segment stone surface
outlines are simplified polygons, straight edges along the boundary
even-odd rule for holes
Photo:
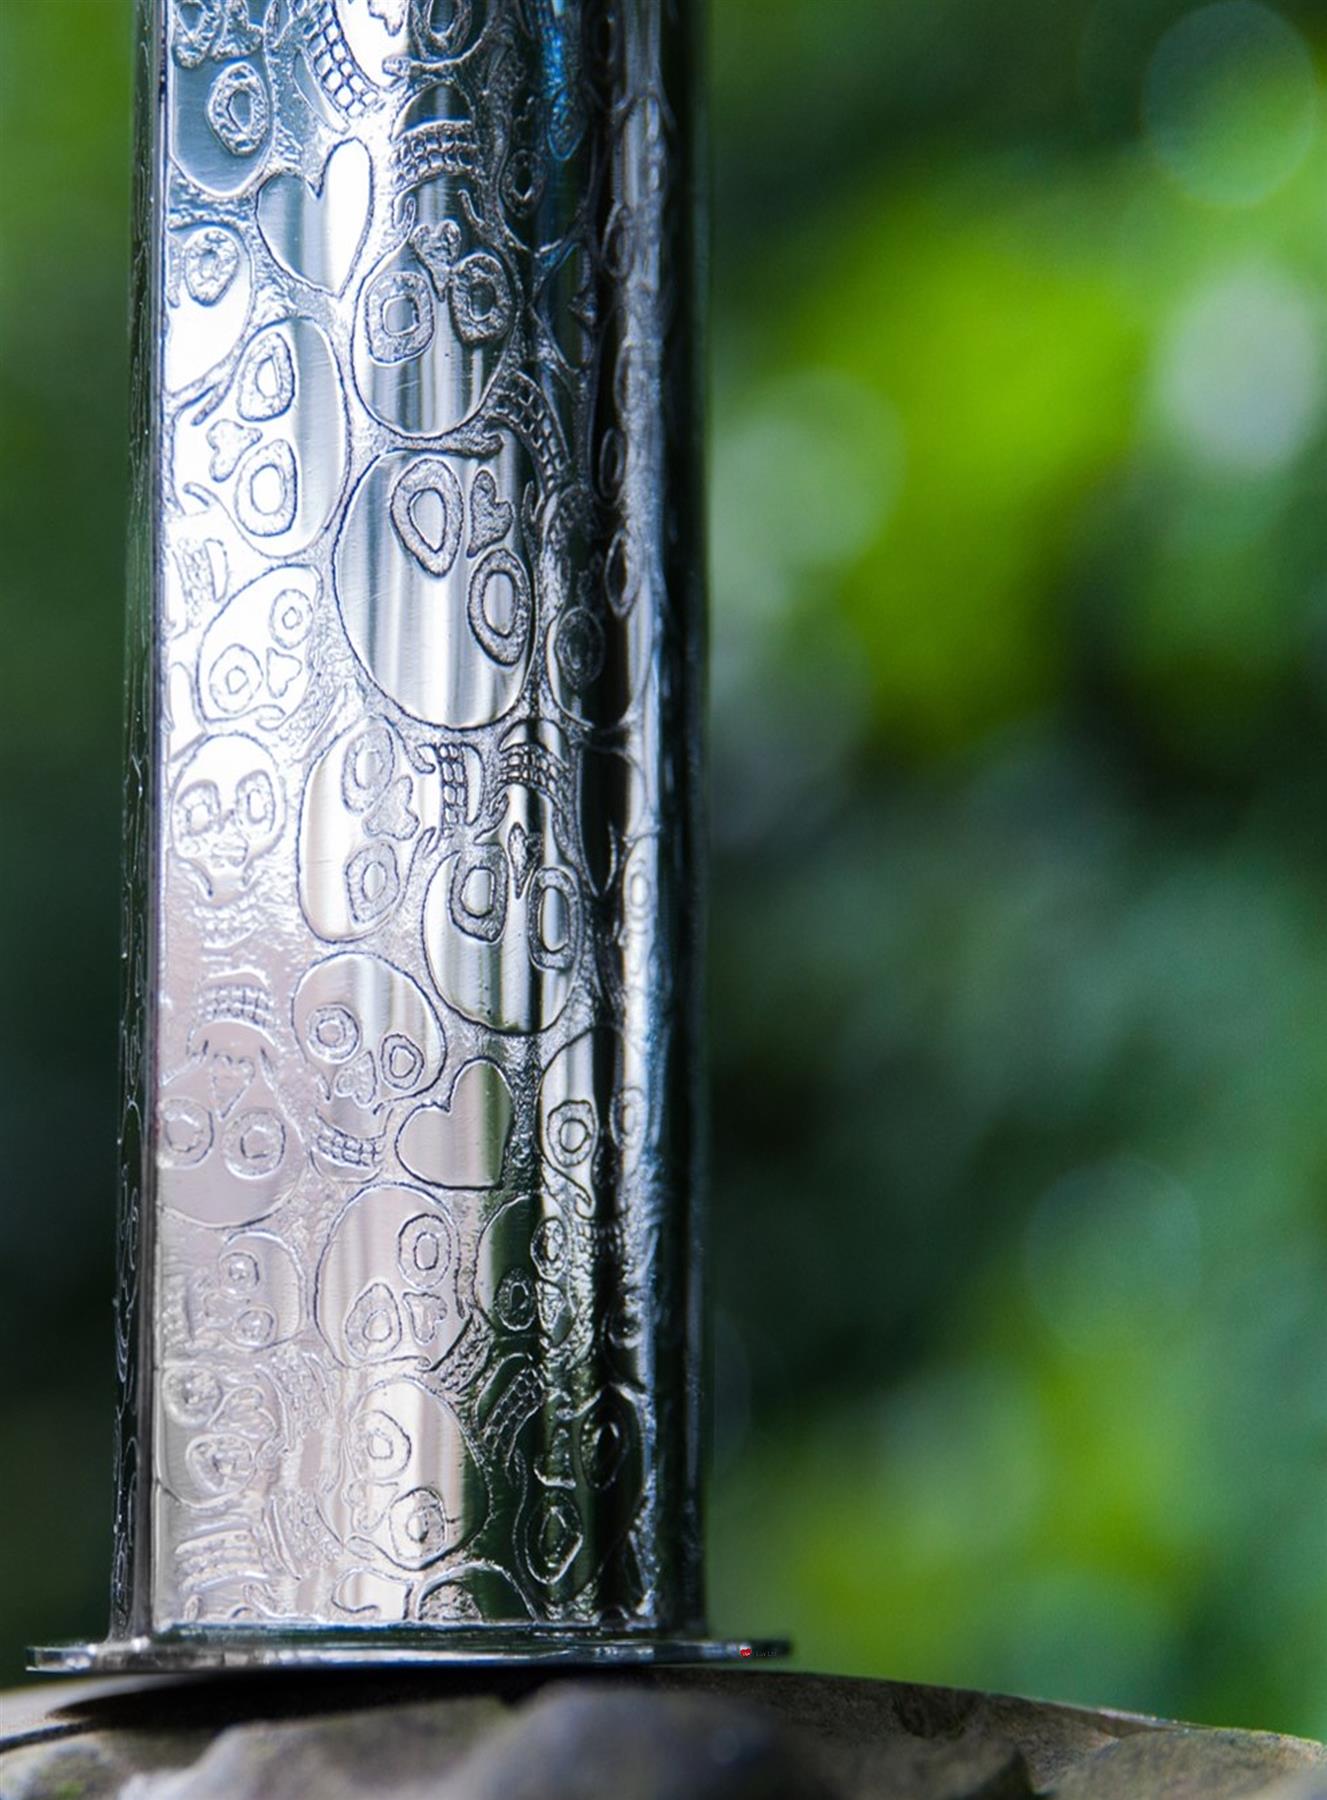
[[[1269,1735],[1196,1728],[1171,1728],[1142,1733],[1109,1746],[1067,1774],[1055,1790],[1056,1800],[1109,1800],[1131,1793],[1157,1800],[1189,1800],[1190,1796],[1211,1800],[1272,1800],[1284,1778],[1327,1780],[1327,1754],[1296,1740]]]
[[[306,1800],[348,1800],[352,1796],[381,1796],[383,1800],[432,1800],[444,1791],[439,1781],[469,1750],[502,1725],[506,1714],[499,1699],[478,1697],[374,1709],[286,1723],[253,1723],[224,1729],[192,1767],[168,1774],[140,1776],[125,1789],[124,1800]]]
[[[133,1781],[147,1773],[190,1766],[207,1750],[212,1735],[205,1731],[174,1731],[164,1717],[160,1728],[152,1731],[102,1731],[32,1743],[0,1753],[0,1800],[118,1800]]]
[[[45,1708],[25,1694],[3,1698],[9,1752],[0,1761],[0,1800],[350,1800],[761,1800],[1327,1800],[1327,1749],[1303,1741],[1255,1733],[1185,1728],[1133,1716],[932,1687],[770,1671],[692,1669],[569,1675],[517,1670],[428,1674],[366,1670],[334,1674],[53,1685]]]

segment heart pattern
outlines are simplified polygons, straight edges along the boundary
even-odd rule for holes
[[[215,1110],[224,1119],[250,1085],[256,1073],[251,1059],[218,1052],[211,1057],[209,1073],[211,1094]]]
[[[212,453],[209,469],[213,481],[228,481],[246,451],[259,441],[260,434],[256,429],[223,418],[210,426],[206,434],[206,440]]]
[[[257,196],[257,224],[273,259],[289,274],[336,296],[344,291],[364,243],[368,227],[372,195],[372,169],[368,149],[356,139],[339,144],[329,155],[315,186],[296,173],[278,173],[267,180]]]
[[[484,1058],[466,1062],[457,1075],[447,1102],[420,1105],[407,1119],[399,1135],[397,1149],[404,1166],[420,1178],[447,1187],[482,1190],[499,1185],[513,1118],[513,1103],[510,1089],[499,1067]]]
[[[499,497],[496,481],[490,470],[480,469],[475,476],[470,491],[470,528],[467,546],[468,553],[473,556],[502,541],[510,530],[513,520],[513,509],[510,502]]]

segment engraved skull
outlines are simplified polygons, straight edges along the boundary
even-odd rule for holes
[[[318,1267],[315,1306],[317,1324],[339,1362],[351,1367],[404,1361],[420,1369],[438,1366],[453,1348],[466,1321],[459,1290],[460,1238],[452,1211],[418,1188],[380,1184],[362,1190],[351,1199],[334,1225]]]
[[[309,686],[309,647],[321,583],[314,569],[295,566],[269,571],[237,592],[208,627],[201,643],[198,661],[198,696],[201,715],[210,722],[231,722],[249,715],[261,729],[274,730],[297,710]]]
[[[207,738],[189,757],[178,778],[171,809],[171,833],[177,857],[189,868],[204,903],[219,908],[233,902],[250,887],[258,861],[276,844],[284,819],[283,797],[276,766],[269,752],[253,739],[238,733]]]
[[[642,1502],[644,1466],[639,1418],[631,1401],[619,1390],[607,1386],[580,1404],[566,1396],[554,1393],[526,1427],[525,1451],[533,1476],[531,1502],[525,1509],[518,1551],[526,1571],[550,1610],[564,1608],[585,1592],[626,1538]]]
[[[510,434],[500,434],[498,449],[485,459],[392,450],[374,462],[352,494],[334,556],[336,598],[351,646],[373,683],[414,718],[451,729],[490,724],[510,710],[522,691],[531,654],[535,621],[530,563],[532,471],[526,454]]]
[[[162,1204],[200,1224],[227,1228],[249,1223],[268,1214],[285,1198],[298,1172],[298,1142],[277,1088],[269,1001],[257,981],[239,978],[210,990],[204,997],[207,1014],[190,1035],[188,1061],[165,1081],[158,1110],[157,1159]]]
[[[363,402],[379,421],[412,436],[433,436],[453,429],[475,413],[494,373],[516,317],[518,292],[510,270],[490,246],[477,244],[467,223],[468,175],[477,157],[478,135],[466,101],[455,86],[441,81],[415,95],[404,110],[395,132],[396,212],[408,228],[406,240],[387,254],[364,283],[355,317],[354,372]]]
[[[219,1343],[244,1352],[262,1352],[290,1338],[299,1328],[301,1313],[299,1277],[291,1250],[278,1238],[266,1231],[252,1231],[230,1236],[217,1253],[213,1265],[197,1270],[189,1279],[185,1312],[192,1342],[200,1344]]]
[[[272,135],[273,103],[261,23],[251,20],[248,0],[169,0],[172,154],[187,177],[218,197],[236,193],[254,179],[266,161]]]
[[[445,859],[431,880],[424,904],[425,948],[431,975],[444,999],[465,1017],[501,1033],[532,1033],[554,1024],[566,1007],[575,981],[584,930],[581,885],[569,853],[567,761],[562,737],[553,727],[545,726],[532,732],[520,727],[503,742],[501,761],[502,788],[489,822],[460,852]]]
[[[442,1070],[446,1049],[442,1027],[418,983],[386,961],[368,953],[348,952],[331,956],[309,969],[298,984],[293,1003],[294,1026],[301,1050],[318,1079],[320,1095],[315,1155],[325,1171],[340,1175],[370,1173],[378,1166],[395,1109],[432,1086]]]
[[[540,1149],[549,1166],[570,1184],[574,1203],[583,1216],[603,1217],[619,1210],[630,1200],[652,1134],[642,1055],[620,1031],[602,1024],[580,1035],[556,1053],[543,1076],[539,1098]]]
[[[344,1480],[331,1502],[332,1525],[351,1549],[381,1566],[414,1573],[432,1567],[459,1548],[483,1524],[486,1508],[482,1479],[459,1420],[448,1403],[413,1380],[398,1377],[370,1389],[349,1422],[344,1447]]]
[[[255,333],[242,354],[229,389],[186,414],[178,427],[174,458],[176,484],[183,494],[217,494],[254,547],[273,558],[301,554],[328,524],[341,491],[346,463],[346,425],[339,373],[326,333],[310,319],[295,316],[269,324]]]
[[[311,770],[301,813],[299,841],[299,891],[304,915],[317,935],[334,942],[356,939],[386,922],[400,905],[415,855],[452,836],[467,819],[471,794],[478,795],[477,753],[445,743],[431,744],[412,755],[387,720],[372,718],[357,723],[333,741]]]

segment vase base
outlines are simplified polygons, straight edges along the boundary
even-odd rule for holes
[[[741,1639],[564,1631],[521,1631],[500,1627],[484,1628],[422,1627],[241,1630],[225,1627],[190,1629],[99,1642],[33,1647],[27,1665],[32,1672],[78,1675],[209,1672],[375,1666],[422,1667],[437,1665],[462,1667],[559,1665],[578,1667],[670,1665],[768,1660],[788,1655],[790,1644],[780,1639]]]

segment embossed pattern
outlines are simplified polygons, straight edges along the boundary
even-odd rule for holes
[[[124,1402],[114,1630],[420,1627],[660,1633],[698,1630],[694,854],[700,607],[697,573],[686,22],[661,0],[171,0],[145,17],[146,179],[140,278],[140,640],[130,653],[134,681],[120,1352]]]

